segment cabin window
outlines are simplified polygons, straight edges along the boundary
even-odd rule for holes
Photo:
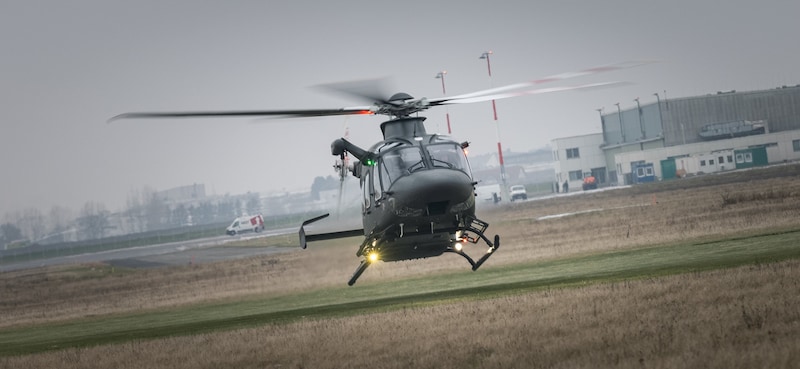
[[[382,190],[380,181],[380,177],[377,175],[373,176],[372,176],[371,180],[372,179],[371,183],[373,187],[373,193],[375,197],[376,201],[376,206],[377,204],[377,200],[381,198],[382,196]]]
[[[425,167],[420,150],[415,147],[408,147],[389,152],[381,156],[379,163],[380,168],[381,180],[385,190],[399,178],[412,172],[421,169]]]
[[[466,157],[462,148],[455,144],[439,144],[427,146],[427,149],[430,156],[433,167],[455,169],[463,171],[468,174],[470,174],[470,169]]]
[[[362,184],[363,196],[362,203],[364,211],[369,208],[371,204],[370,203],[370,191],[371,175],[371,171],[367,171],[364,177],[364,183]]]

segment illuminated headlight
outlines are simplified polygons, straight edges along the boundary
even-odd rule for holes
[[[460,242],[456,242],[454,245],[455,250],[460,252],[462,250],[463,246]]]
[[[368,260],[371,262],[374,262],[379,260],[379,255],[377,252],[373,251],[374,252],[370,252],[368,256]]]

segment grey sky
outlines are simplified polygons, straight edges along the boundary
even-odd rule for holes
[[[485,61],[477,59],[483,51],[491,50],[494,87],[558,73],[629,60],[659,60],[658,64],[556,84],[563,85],[616,80],[634,82],[628,86],[597,91],[567,92],[497,101],[503,148],[524,152],[548,144],[552,138],[600,132],[597,108],[632,107],[637,96],[645,103],[655,101],[654,92],[680,97],[733,89],[752,90],[800,83],[800,53],[797,49],[799,3],[795,1],[499,1],[493,2],[437,1],[149,1],[68,1],[5,0],[0,3],[0,167],[3,171],[0,214],[28,207],[46,211],[54,204],[78,209],[85,201],[103,201],[111,211],[122,209],[129,193],[145,186],[161,189],[201,182],[211,194],[308,188],[315,176],[334,174],[328,145],[348,127],[353,142],[367,147],[379,138],[380,117],[366,117],[272,120],[229,119],[126,121],[106,125],[108,117],[130,111],[321,108],[363,105],[361,101],[321,93],[308,87],[323,83],[391,76],[397,89],[418,97],[441,97],[441,83],[433,76],[445,69],[448,96],[490,88]],[[489,102],[449,107],[456,138],[472,141],[472,153],[493,152],[497,146]],[[444,130],[445,108],[427,111],[429,130]]]

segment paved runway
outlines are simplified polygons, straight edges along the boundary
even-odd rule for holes
[[[156,267],[166,265],[182,265],[192,263],[204,263],[223,260],[242,258],[257,255],[300,250],[289,247],[240,247],[222,246],[233,241],[287,234],[296,232],[298,228],[287,228],[275,230],[269,230],[256,234],[248,234],[237,236],[220,236],[202,239],[136,247],[75,255],[55,257],[0,265],[0,272],[19,270],[47,266],[69,264],[80,264],[98,262],[108,262],[114,265],[133,267]]]

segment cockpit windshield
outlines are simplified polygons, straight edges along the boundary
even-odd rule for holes
[[[456,144],[446,143],[426,146],[432,163],[434,167],[455,169],[463,171],[468,174],[470,174],[470,169],[466,157],[462,148]]]
[[[382,180],[385,188],[402,176],[409,174],[414,171],[425,168],[425,164],[420,151],[418,147],[407,147],[382,155],[380,163],[380,168]]]

